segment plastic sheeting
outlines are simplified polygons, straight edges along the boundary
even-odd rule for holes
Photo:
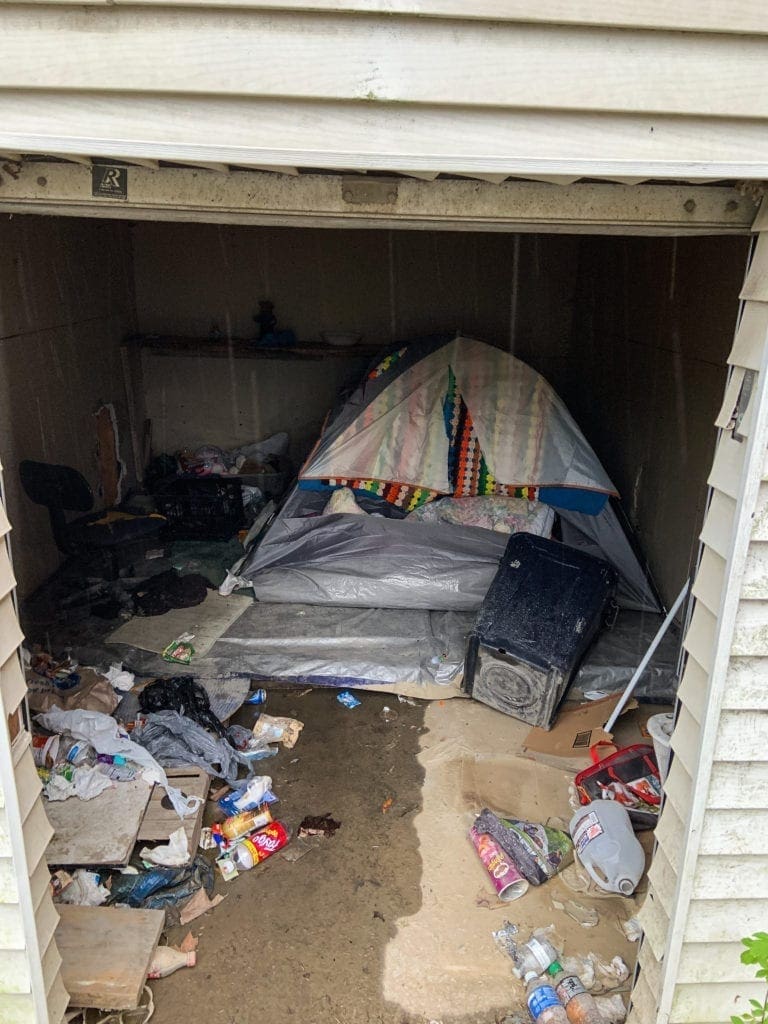
[[[136,725],[133,734],[135,741],[153,755],[159,763],[167,767],[182,767],[194,764],[233,785],[237,781],[239,766],[245,766],[249,776],[253,773],[252,765],[247,758],[237,752],[225,739],[214,736],[190,719],[172,710],[152,712]]]
[[[218,656],[249,665],[254,678],[287,680],[307,685],[360,686],[368,684],[426,686],[433,684],[456,689],[462,680],[466,637],[474,621],[474,614],[283,604],[256,604],[239,636],[232,635],[243,619],[216,646]]]

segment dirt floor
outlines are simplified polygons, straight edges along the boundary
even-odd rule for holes
[[[507,920],[517,923],[524,939],[533,928],[554,924],[569,954],[595,952],[606,962],[618,954],[632,967],[636,948],[623,937],[618,923],[636,913],[636,901],[578,893],[584,877],[574,868],[511,904],[498,902],[466,835],[475,814],[484,806],[542,821],[557,815],[567,820],[569,775],[518,756],[527,727],[495,711],[461,698],[411,706],[381,693],[361,693],[362,706],[349,711],[328,691],[273,691],[269,693],[268,712],[300,718],[306,725],[296,748],[261,763],[280,798],[279,817],[295,827],[304,815],[330,813],[343,824],[334,837],[308,840],[309,852],[293,863],[279,855],[228,883],[217,879],[217,890],[227,894],[223,905],[190,925],[200,941],[197,966],[154,983],[155,1024],[251,1024],[265,1021],[316,1024],[491,1024],[524,1007],[522,987],[512,976],[509,959],[495,947],[491,933]],[[559,908],[570,900],[598,912],[599,926],[584,929]],[[244,709],[236,719],[249,725],[254,713]],[[387,722],[381,712],[387,705],[397,716]],[[169,941],[176,941],[184,932],[170,932]]]

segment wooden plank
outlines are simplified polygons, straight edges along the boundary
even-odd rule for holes
[[[32,23],[26,10],[0,4],[0,89],[98,90],[111,92],[288,98],[313,101],[357,101],[552,110],[590,110],[758,119],[766,116],[765,90],[768,85],[768,41],[764,36],[700,35],[631,31],[612,33],[599,29],[547,25],[466,22],[460,27],[438,20],[388,17],[346,18],[334,14],[154,8],[142,13],[113,7],[86,11],[40,7]],[[256,43],[266,52],[281,53],[281,60],[262,62],[254,79],[253,54]],[[187,160],[197,166],[220,169],[218,161]],[[210,61],[209,54],[216,51],[228,54],[226,61]],[[36,61],[24,59],[34,42]]]
[[[673,5],[660,0],[643,0],[639,3],[622,0],[475,0],[470,5],[464,0],[80,0],[79,6],[102,6],[106,5],[159,7],[230,8],[264,11],[327,12],[416,16],[420,18],[437,18],[587,25],[596,25],[608,27],[750,34],[766,34],[766,27],[763,8],[758,0],[736,0],[725,9],[718,4],[702,4],[696,0],[681,0]],[[61,6],[72,6],[72,0],[15,0],[21,4],[55,3]]]
[[[281,164],[330,169],[394,171],[407,164],[411,169],[454,173],[567,174],[582,177],[623,175],[630,166],[637,177],[665,179],[768,178],[768,137],[763,120],[603,113],[553,110],[543,114],[514,109],[446,107],[413,104],[404,118],[402,104],[381,102],[307,101],[237,97],[126,95],[95,91],[15,89],[0,92],[0,147],[18,144],[27,154],[90,154],[111,159],[118,151],[125,156],[185,162],[204,160],[232,164]],[[123,201],[100,199],[100,207],[119,217]]]
[[[73,1007],[92,1007],[111,1010],[132,1009],[138,1006],[145,982],[147,971],[161,934],[165,916],[163,911],[60,905],[61,920],[56,932],[56,943],[62,958],[61,976]]]
[[[195,815],[186,818],[181,821],[169,801],[162,787],[155,785],[141,822],[136,842],[167,841],[172,833],[183,825],[193,857],[197,851],[206,799],[210,785],[210,777],[204,770],[194,767],[187,768],[167,768],[166,773],[173,785],[181,789],[185,796],[200,796],[203,802]]]
[[[142,779],[138,778],[130,782],[120,782],[85,804],[74,797],[66,801],[46,802],[46,810],[55,832],[45,855],[49,864],[65,866],[74,865],[124,865],[128,863],[151,792],[151,787]]]

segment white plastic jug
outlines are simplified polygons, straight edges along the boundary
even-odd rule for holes
[[[608,800],[596,800],[578,810],[573,816],[570,823],[570,831],[579,860],[600,888],[628,896],[633,893],[639,882],[645,868],[645,855],[642,847],[636,837],[626,808],[617,802]]]

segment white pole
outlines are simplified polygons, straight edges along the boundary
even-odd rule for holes
[[[605,726],[605,731],[610,733],[639,680],[682,604],[687,594],[691,582],[687,579],[682,589],[667,615],[624,691],[620,700]]]

